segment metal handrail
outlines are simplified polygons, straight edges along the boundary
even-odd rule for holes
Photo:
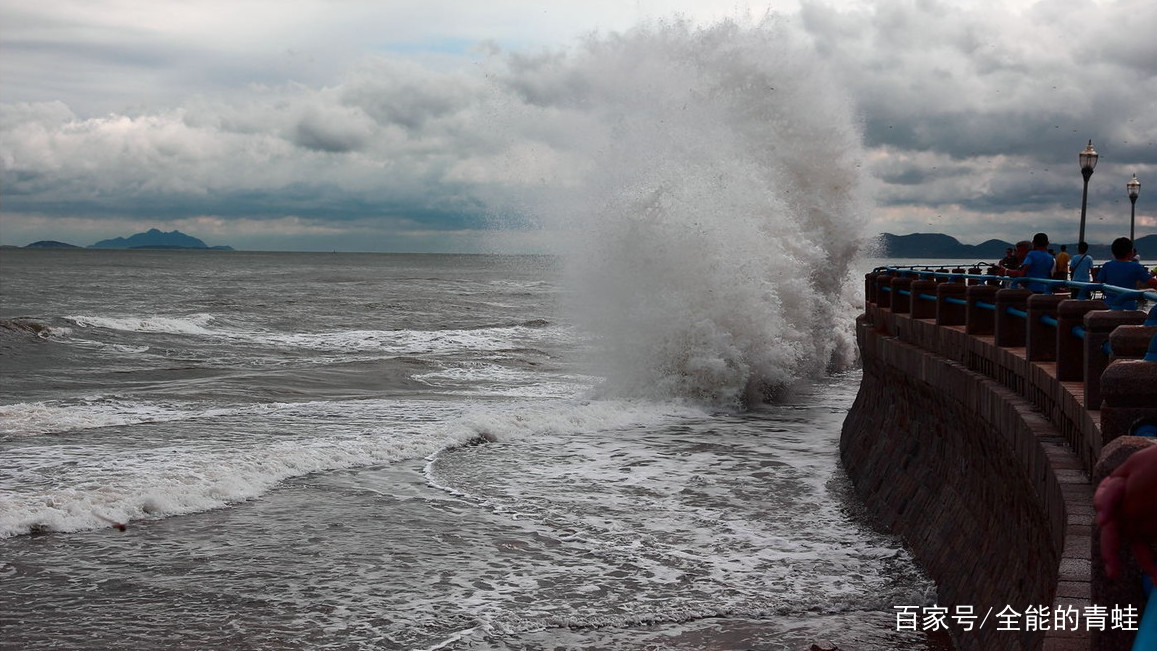
[[[982,280],[988,282],[997,282],[1003,285],[1021,284],[1030,282],[1055,287],[1063,287],[1102,292],[1115,295],[1127,295],[1132,298],[1143,298],[1149,301],[1157,302],[1157,291],[1125,288],[1099,283],[1090,283],[1066,280],[1003,276],[990,274],[975,274],[934,271],[926,265],[893,265],[873,268],[873,272],[889,271],[905,275],[913,275],[919,278],[938,278]],[[988,263],[979,263],[970,267],[993,267]],[[890,291],[890,287],[882,286],[881,290]]]

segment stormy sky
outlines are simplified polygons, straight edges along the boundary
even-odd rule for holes
[[[851,101],[862,137],[863,183],[872,199],[863,216],[872,232],[945,232],[971,244],[995,237],[1015,241],[1043,229],[1057,242],[1076,241],[1083,185],[1076,156],[1091,138],[1101,158],[1089,185],[1087,240],[1099,243],[1127,233],[1130,207],[1125,184],[1135,173],[1143,185],[1136,209],[1138,237],[1157,230],[1157,4],[1149,0],[876,0],[825,0],[739,5],[730,0],[624,1],[272,0],[158,2],[57,0],[46,3],[0,0],[0,244],[22,245],[46,238],[83,245],[152,228],[177,229],[214,244],[259,250],[431,251],[537,251],[551,248],[525,197],[541,183],[563,184],[589,162],[567,154],[591,129],[590,96],[573,60],[624,38],[642,27],[679,21],[693,31],[728,19],[754,31],[774,22],[776,34],[791,33],[799,57],[783,63],[822,77]]]

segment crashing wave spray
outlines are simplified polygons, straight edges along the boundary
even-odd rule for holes
[[[550,191],[532,200],[529,208],[546,229],[558,231],[577,299],[575,319],[595,337],[599,372],[607,378],[605,389],[614,394],[690,398],[723,405],[738,405],[851,362],[849,273],[863,230],[864,199],[860,183],[861,135],[850,101],[832,83],[822,64],[773,21],[747,26],[730,20],[702,30],[677,22],[638,28],[625,34],[589,39],[578,53],[514,59],[505,84],[523,103],[518,119],[568,127],[563,134],[543,136],[540,173]]]

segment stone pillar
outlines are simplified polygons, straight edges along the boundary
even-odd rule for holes
[[[1032,291],[1021,289],[1005,289],[997,292],[995,299],[995,345],[1002,347],[1020,347],[1025,345],[1027,329],[1025,317],[1010,313],[1009,308],[1021,312],[1026,312],[1028,297],[1032,295]]]
[[[995,327],[995,310],[991,306],[995,305],[995,297],[1000,288],[993,286],[971,286],[967,288],[967,311],[966,332],[971,335],[988,335],[993,334]]]
[[[876,303],[876,278],[879,274],[876,272],[871,272],[865,275],[865,298],[866,306],[871,305]]]
[[[936,319],[937,305],[938,301],[926,299],[922,296],[930,296],[935,299],[937,295],[936,290],[939,283],[935,280],[917,280],[911,284],[911,317],[918,319]]]
[[[1030,361],[1055,361],[1058,335],[1057,323],[1051,323],[1056,321],[1058,306],[1066,297],[1049,294],[1034,294],[1027,298],[1026,339],[1026,358]]]
[[[1110,333],[1109,339],[1111,351],[1110,362],[1117,359],[1135,359],[1144,358],[1149,351],[1153,338],[1157,333],[1157,326],[1141,325],[1120,325]]]
[[[1079,327],[1083,332],[1084,324],[1083,319],[1085,314],[1094,310],[1107,310],[1106,304],[1100,300],[1064,300],[1058,305],[1057,316],[1058,323],[1057,330],[1056,367],[1057,379],[1062,382],[1083,380],[1084,362],[1084,337],[1073,334],[1073,327]]]
[[[897,277],[892,279],[891,284],[891,308],[894,314],[906,314],[910,312],[911,306],[911,289],[914,279],[909,277]]]
[[[954,325],[965,325],[967,321],[967,307],[946,299],[965,300],[967,287],[963,284],[959,283],[942,282],[936,286],[937,299],[936,308],[936,322],[937,326]]]
[[[972,267],[967,270],[967,274],[974,275],[980,275],[981,271],[979,267]],[[976,285],[981,284],[981,280],[973,278],[969,278],[967,282],[968,285]]]
[[[985,274],[993,278],[986,280],[985,284],[995,286],[1000,286],[1001,282],[999,279],[1003,274],[1002,270],[996,266],[990,266]]]
[[[1131,604],[1137,609],[1138,615],[1143,612],[1146,599],[1142,589],[1141,572],[1131,552],[1123,544],[1117,551],[1123,562],[1122,574],[1115,579],[1108,579],[1105,574],[1100,538],[1101,530],[1094,517],[1091,541],[1092,545],[1090,599],[1091,604],[1105,607],[1107,612]],[[1130,436],[1118,438],[1105,446],[1093,471],[1092,481],[1094,488],[1135,452],[1155,444],[1155,439]],[[1132,649],[1135,633],[1106,626],[1106,630],[1101,631],[1094,628],[1090,630],[1090,648],[1094,651],[1128,651]]]
[[[1109,364],[1102,375],[1100,389],[1102,399],[1100,419],[1103,446],[1117,437],[1126,435],[1137,420],[1144,418],[1157,418],[1157,337],[1151,338],[1153,354],[1140,359],[1118,359]]]
[[[894,276],[889,273],[885,272],[876,277],[876,284],[877,288],[876,299],[876,305],[881,308],[890,308],[892,303],[891,300],[891,282]]]
[[[1084,317],[1085,338],[1084,343],[1084,378],[1085,408],[1092,411],[1099,410],[1102,400],[1101,389],[1101,377],[1109,363],[1109,356],[1103,349],[1112,331],[1122,325],[1141,325],[1145,319],[1145,313],[1139,311],[1117,310],[1097,310],[1088,312]]]

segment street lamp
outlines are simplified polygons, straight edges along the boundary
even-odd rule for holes
[[[1130,240],[1135,242],[1134,232],[1135,210],[1136,201],[1138,197],[1141,184],[1134,173],[1132,178],[1127,184],[1127,190],[1132,206],[1131,210],[1130,231]]]
[[[1084,181],[1084,187],[1082,199],[1081,214],[1079,234],[1079,243],[1084,241],[1086,217],[1087,197],[1088,184],[1097,162],[1098,156],[1097,152],[1093,149],[1093,145],[1090,139],[1087,147],[1079,155],[1079,160]]]

